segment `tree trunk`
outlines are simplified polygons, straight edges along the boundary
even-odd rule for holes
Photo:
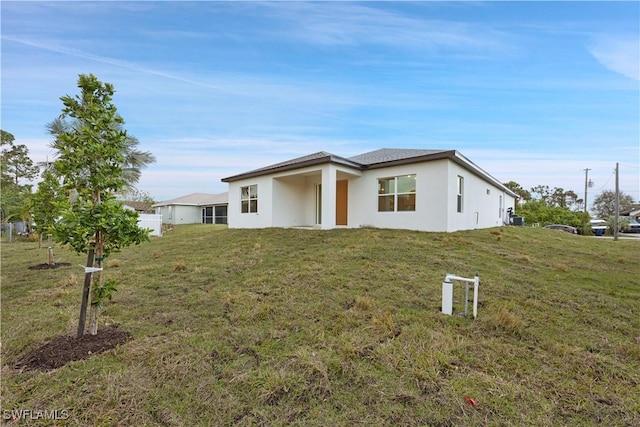
[[[76,337],[79,338],[83,336],[85,327],[86,314],[89,297],[91,283],[92,273],[88,271],[85,275],[81,305],[81,307],[78,325],[77,333]],[[94,250],[92,249],[88,250],[87,262],[87,267],[93,266],[94,258]]]
[[[93,290],[101,286],[102,280],[102,271],[98,271],[94,273],[93,280],[93,286],[91,300],[89,333],[92,335],[97,335],[97,320],[98,302],[94,303],[95,299],[93,294]],[[96,253],[95,262],[95,267],[102,268],[103,264],[104,243],[102,240],[102,234],[99,230],[96,234],[96,240],[95,249]]]
[[[97,335],[98,327],[97,320],[98,304],[91,304],[90,309],[90,314],[89,331],[90,335]]]
[[[96,230],[95,243],[95,267],[102,268],[104,259],[104,235],[100,229]],[[89,334],[93,335],[97,335],[98,328],[97,324],[98,302],[94,303],[95,299],[92,294],[91,300]],[[102,283],[102,270],[95,272],[93,283],[93,289],[100,287]],[[101,202],[100,192],[94,192],[94,203],[98,206]]]

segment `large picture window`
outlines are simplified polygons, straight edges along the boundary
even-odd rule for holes
[[[378,179],[378,212],[395,211],[415,211],[416,193],[416,174]]]
[[[257,185],[250,185],[252,186],[241,187],[241,213],[258,213],[258,196]]]

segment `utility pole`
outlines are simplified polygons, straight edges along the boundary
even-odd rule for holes
[[[619,163],[616,163],[615,174],[615,202],[614,225],[614,241],[618,241],[619,225]]]
[[[585,174],[585,179],[584,202],[584,213],[585,213],[583,225],[583,233],[586,235],[589,231],[588,227],[587,226],[588,210],[587,206],[588,206],[587,198],[588,200],[588,187],[589,187],[593,186],[593,182],[588,179],[588,173],[591,169],[587,168],[585,170],[584,168]]]
[[[587,201],[588,185],[589,187],[588,172],[592,169],[587,168],[583,170],[585,171],[585,180],[584,199],[584,213],[587,213],[587,205],[588,205]]]

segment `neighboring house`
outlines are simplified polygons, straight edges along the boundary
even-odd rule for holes
[[[150,214],[155,213],[151,203],[138,201],[128,201],[124,200],[126,201],[122,201],[123,205],[126,207],[136,211],[141,214]]]
[[[216,194],[195,193],[174,199],[157,203],[153,205],[157,213],[162,215],[163,223],[168,224],[191,224],[195,223],[210,224],[227,224],[227,215],[228,193],[224,193]]]
[[[456,150],[382,149],[347,158],[326,152],[320,152],[222,179],[229,184],[229,227],[234,228],[288,227],[315,227],[325,229],[340,227],[369,227],[408,229],[427,231],[451,231],[500,226],[508,222],[507,208],[514,208],[517,195]]]
[[[640,221],[640,207],[634,206],[634,207],[628,210],[619,213],[620,216],[629,217],[629,219],[633,219],[637,221]]]

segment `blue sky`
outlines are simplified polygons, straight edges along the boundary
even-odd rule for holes
[[[633,2],[230,2],[21,2],[1,1],[2,128],[14,135],[17,143],[26,144],[36,162],[53,156],[45,125],[61,113],[60,96],[77,94],[77,74],[91,73],[116,87],[115,103],[129,133],[141,140],[141,148],[155,154],[158,162],[145,170],[138,187],[160,201],[196,192],[217,193],[227,190],[221,178],[321,150],[345,157],[380,148],[456,149],[503,182],[516,181],[527,189],[540,184],[572,190],[583,196],[586,167],[595,185],[589,190],[589,201],[602,190],[615,188],[614,167],[620,162],[620,189],[638,201],[640,194],[640,2]]]

